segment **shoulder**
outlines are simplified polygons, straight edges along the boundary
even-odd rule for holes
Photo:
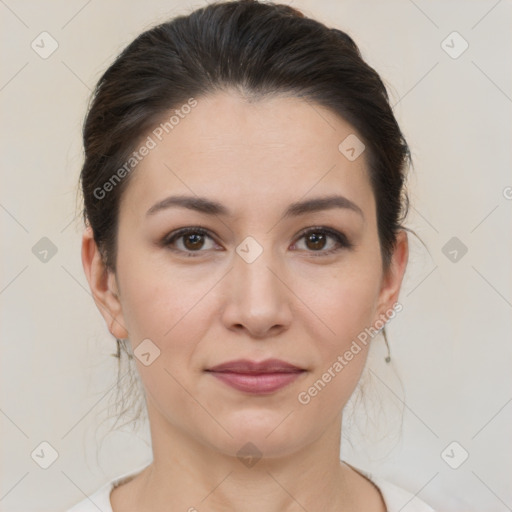
[[[132,478],[146,468],[147,463],[133,471],[118,476],[105,484],[90,495],[69,509],[64,512],[98,512],[99,509],[102,512],[113,512],[110,497],[112,490],[117,486]]]
[[[66,511],[67,512],[98,512],[99,509],[103,512],[112,512],[112,509],[110,501],[110,493],[114,486],[114,481],[111,481],[103,486],[95,492]]]
[[[400,510],[407,510],[407,512],[434,512],[434,509],[418,498],[418,497],[403,489],[383,480],[377,480],[375,483],[379,489],[389,512],[397,512]]]
[[[391,483],[384,479],[374,475],[369,472],[356,467],[344,461],[344,463],[357,473],[363,476],[372,483],[379,490],[385,504],[387,512],[436,512],[432,508],[415,495]]]
[[[429,506],[415,495],[385,480],[378,478],[370,477],[373,483],[377,486],[381,493],[385,503],[388,512],[397,512],[401,511],[414,512],[435,512],[434,509]]]

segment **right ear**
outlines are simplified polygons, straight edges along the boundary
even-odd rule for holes
[[[82,237],[82,249],[81,254],[83,267],[94,299],[97,306],[105,320],[112,335],[119,339],[123,339],[128,338],[128,332],[125,326],[116,278],[114,273],[107,269],[102,259],[101,254],[94,239],[92,228],[87,226]]]

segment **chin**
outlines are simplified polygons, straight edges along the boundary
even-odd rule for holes
[[[208,444],[213,448],[229,456],[244,457],[256,457],[275,458],[288,456],[300,450],[300,448],[312,442],[315,437],[315,431],[318,425],[312,425],[308,430],[308,425],[304,420],[298,421],[293,419],[294,413],[290,414],[291,408],[281,411],[238,411],[229,418],[219,419],[222,424],[232,437],[225,435],[209,440]]]

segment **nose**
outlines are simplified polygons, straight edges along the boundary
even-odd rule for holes
[[[270,250],[264,250],[255,261],[248,262],[237,254],[234,255],[233,267],[226,277],[226,300],[222,315],[222,320],[227,329],[244,332],[252,338],[261,339],[275,336],[289,328],[292,317],[290,302],[294,294],[286,287],[287,281],[283,271],[276,260],[272,260]]]

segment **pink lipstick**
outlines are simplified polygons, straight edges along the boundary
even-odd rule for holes
[[[259,362],[247,360],[237,360],[231,361],[217,365],[205,370],[226,384],[240,391],[252,394],[268,394],[276,391],[284,387],[292,382],[300,376],[305,370],[284,361],[276,359],[269,359]]]

